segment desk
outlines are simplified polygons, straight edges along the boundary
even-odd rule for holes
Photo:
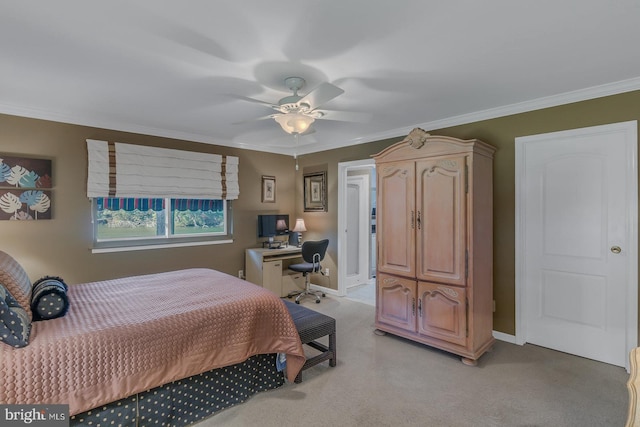
[[[295,247],[288,247],[275,249],[258,248],[247,249],[245,254],[246,274],[246,280],[270,290],[281,297],[285,297],[291,292],[304,290],[304,278],[302,274],[287,269],[289,265],[303,262],[301,254],[301,248]]]

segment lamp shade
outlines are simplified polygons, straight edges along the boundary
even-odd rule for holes
[[[285,114],[274,116],[275,121],[278,122],[284,131],[290,134],[302,134],[308,130],[310,126],[315,120],[314,118],[303,114],[297,113],[289,113]]]
[[[297,232],[306,232],[307,230],[303,219],[299,218],[297,220],[296,218],[296,223],[292,231]]]
[[[285,220],[283,219],[279,219],[276,223],[276,230],[281,231],[285,230],[287,229],[287,225]]]

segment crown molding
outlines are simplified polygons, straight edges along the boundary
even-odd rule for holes
[[[90,115],[84,115],[71,112],[66,112],[54,111],[8,104],[4,103],[0,103],[0,113],[9,115],[50,121],[89,127],[154,136],[168,138],[226,146],[234,147],[235,145],[231,141],[221,140],[214,140],[212,137],[199,134],[145,126],[119,121],[112,121]]]
[[[432,121],[376,133],[353,139],[328,143],[301,145],[297,151],[298,155],[308,154],[381,140],[405,136],[415,127],[419,127],[427,131],[460,125],[577,102],[633,91],[640,90],[640,77],[629,79],[522,102]],[[245,141],[237,141],[217,139],[204,135],[167,129],[143,126],[123,122],[107,120],[89,115],[81,115],[71,112],[59,112],[0,103],[0,113],[17,116],[91,127],[183,140],[286,155],[290,155],[290,148],[269,147]]]
[[[640,77],[634,78],[587,88],[521,102],[458,116],[447,118],[426,123],[416,126],[428,130],[438,129],[491,119],[548,108],[628,92],[640,90]]]
[[[418,127],[428,131],[450,127],[517,114],[593,99],[634,91],[640,90],[640,77],[634,78],[564,93],[480,111],[446,118],[382,132],[346,141],[323,145],[321,151],[398,137],[404,137],[414,128]],[[305,151],[301,150],[299,154],[309,154],[315,151]]]
[[[280,154],[290,155],[290,148],[270,147],[249,142],[215,139],[213,137],[194,133],[177,131],[168,129],[144,126],[123,122],[106,120],[88,115],[81,115],[65,112],[47,110],[13,105],[0,102],[0,113],[14,116],[52,121],[62,123],[139,134],[208,144]]]

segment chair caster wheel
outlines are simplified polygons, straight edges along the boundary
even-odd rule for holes
[[[324,293],[322,293],[322,297],[326,297],[326,294]]]
[[[320,303],[320,300],[319,299],[315,301],[317,305],[318,304]]]
[[[295,302],[296,304],[300,304],[300,302],[296,300]]]

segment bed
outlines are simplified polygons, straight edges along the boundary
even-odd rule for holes
[[[63,317],[31,323],[29,344],[17,349],[0,342],[0,404],[68,404],[73,426],[94,412],[107,411],[111,404],[121,408],[127,402],[135,402],[133,414],[127,417],[141,417],[140,402],[152,395],[159,406],[163,393],[175,400],[176,389],[193,382],[210,391],[209,383],[233,376],[233,383],[248,372],[251,381],[267,381],[256,377],[256,372],[269,378],[280,378],[273,385],[283,384],[282,374],[277,373],[276,354],[286,354],[285,376],[292,383],[306,360],[294,323],[283,302],[273,293],[250,283],[211,269],[190,269],[72,285],[68,289],[68,312]],[[0,282],[12,292],[31,320],[32,314],[28,307],[28,278],[17,262],[5,253],[0,252]]]

